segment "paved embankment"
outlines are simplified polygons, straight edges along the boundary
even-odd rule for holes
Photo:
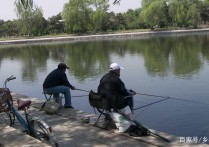
[[[50,147],[50,146],[41,142],[40,141],[35,139],[28,135],[26,135],[22,132],[16,129],[6,125],[0,123],[0,147]]]
[[[36,43],[43,43],[50,42],[71,41],[79,41],[98,40],[105,40],[122,38],[139,37],[146,37],[155,35],[166,34],[170,34],[189,33],[204,32],[208,32],[209,30],[209,28],[204,28],[206,29],[195,29],[183,30],[185,29],[180,30],[162,31],[156,31],[138,32],[121,33],[111,34],[93,35],[77,36],[73,36],[57,37],[37,38],[25,39],[15,40],[17,39],[11,40],[6,40],[0,41],[0,45],[20,44],[24,44],[31,43],[29,44]]]
[[[143,147],[163,146],[167,147],[172,146],[209,146],[205,144],[193,144],[179,143],[179,138],[175,136],[168,134],[151,130],[156,133],[157,133],[166,138],[172,141],[171,143],[167,143],[163,141],[158,138],[152,136],[140,137],[131,137],[126,134],[121,134],[117,132],[117,130],[112,129],[106,130],[95,127],[90,123],[83,123],[78,120],[83,116],[87,116],[91,118],[95,118],[95,114],[89,114],[79,110],[73,109],[61,109],[57,114],[53,115],[46,115],[47,122],[51,125],[53,129],[61,147],[82,147],[80,146],[87,147],[128,147],[145,146]],[[13,147],[17,146],[26,147],[43,147],[48,146],[35,139],[30,137],[15,129],[8,126],[3,125],[0,120],[0,147],[1,147],[1,144],[7,147]],[[16,105],[16,100],[21,97],[21,98],[32,99],[32,104],[31,111],[38,112],[39,109],[43,102],[39,99],[25,96],[18,94],[13,94],[14,100],[15,101],[14,105]]]

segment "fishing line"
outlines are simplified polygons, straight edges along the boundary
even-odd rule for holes
[[[203,132],[201,136],[207,136],[205,134],[209,131],[209,127],[207,127]]]
[[[137,116],[135,113],[135,117],[137,117],[143,113],[150,108],[150,105],[149,105],[145,102],[137,100],[134,99],[134,105],[137,103],[143,104],[148,106],[142,110],[143,111],[137,112]],[[137,110],[139,108],[136,108],[132,110]],[[141,107],[143,107],[142,105]]]
[[[136,113],[134,113],[136,118],[137,117],[139,116],[149,109],[151,106],[147,106],[146,109],[144,106],[144,108],[141,112],[137,112],[137,116]]]
[[[167,99],[171,99],[181,101],[189,102],[193,103],[197,103],[207,105],[209,105],[208,103],[204,103],[196,101],[191,100],[179,99],[181,98],[168,97],[156,95],[148,94],[141,93],[137,93],[135,94],[142,95],[156,97],[158,97]]]

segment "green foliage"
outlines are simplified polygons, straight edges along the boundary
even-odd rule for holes
[[[25,8],[21,3],[16,3],[16,12],[18,19],[17,23],[19,31],[20,34],[23,35],[30,35],[28,36],[35,35],[41,35],[43,31],[43,16],[42,9],[35,5],[35,7],[33,11],[30,7]]]
[[[56,34],[63,33],[64,31],[64,22],[62,18],[61,13],[58,14],[58,15],[50,17],[49,19],[48,17],[47,24],[47,32],[50,34]]]
[[[165,13],[167,8],[166,1],[164,0],[152,0],[152,2],[150,1],[144,0],[144,5],[143,3],[144,7],[142,8],[141,15],[142,20],[143,18],[144,23],[145,23],[152,28],[154,28],[156,26],[165,26],[163,25],[167,24],[167,18],[166,13]]]
[[[209,9],[208,11],[209,5],[209,0],[203,0],[202,3],[201,2],[198,6],[200,7],[198,8],[200,12],[200,16],[203,23],[206,24],[209,20]]]
[[[64,9],[62,13],[62,15],[65,21],[65,27],[68,33],[85,33],[91,31],[106,31],[107,29],[107,11],[109,6],[107,0],[87,0],[89,1],[83,0],[79,1],[75,0],[72,0],[68,3],[64,5]]]
[[[22,4],[22,5],[25,9],[32,8],[33,8],[33,0],[17,0],[17,2]]]
[[[192,2],[194,1],[186,0],[172,0],[169,5],[169,13],[172,19],[173,24],[177,24],[175,25],[182,27],[187,27],[191,25],[194,27],[196,27],[198,23],[200,18],[200,14],[197,8],[197,3]]]
[[[0,20],[0,37],[4,36],[8,37],[9,36],[17,36],[18,32],[17,26],[17,22],[15,21],[10,21],[10,20],[5,22],[2,20]]]
[[[112,31],[117,30],[117,25],[118,25],[116,21],[116,17],[115,13],[111,12],[107,14],[107,22],[106,22],[108,27],[107,31],[108,30]]]
[[[136,29],[146,28],[145,25],[142,20],[140,16],[141,10],[142,9],[138,9],[134,10],[130,9],[125,13],[123,15],[125,20],[126,28],[127,29],[129,30]]]
[[[33,3],[33,0],[16,0],[15,3],[17,15],[18,19],[12,22],[8,22],[0,21],[0,36],[5,36],[30,35],[45,35],[49,34],[70,33],[99,33],[109,31],[126,30],[137,29],[152,28],[150,29],[160,28],[164,29],[172,27],[190,27],[197,28],[201,24],[207,24],[209,21],[209,13],[208,9],[209,5],[209,0],[141,0],[141,5],[142,7],[135,10],[131,10],[131,9],[124,13],[120,13],[108,12],[110,0],[71,0],[65,4],[62,13],[53,16],[46,21],[43,17],[42,10]],[[118,4],[122,0],[114,0],[111,4]]]
[[[90,6],[91,6],[91,1],[89,0],[88,1],[84,0],[70,0],[68,4],[67,2],[64,6],[64,9],[62,13],[62,17],[63,17],[65,21],[64,22],[66,27],[66,31],[70,33],[83,33],[87,32],[88,28],[89,28],[90,20],[90,15],[93,10],[92,9]]]
[[[105,22],[109,21],[107,19],[107,11],[109,7],[108,1],[104,0],[94,0],[96,1],[92,1],[93,12],[92,10],[91,15],[91,21],[90,19],[92,26],[90,27],[94,30],[92,31],[106,31],[107,29],[107,23]]]

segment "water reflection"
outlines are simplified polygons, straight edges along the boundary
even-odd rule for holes
[[[150,76],[160,76],[164,77],[170,72],[175,75],[180,77],[183,76],[190,76],[194,74],[200,70],[205,59],[208,63],[209,57],[209,45],[208,43],[209,37],[206,33],[205,35],[199,35],[162,37],[156,37],[149,39],[136,39],[124,40],[102,41],[86,42],[82,42],[59,44],[36,45],[32,45],[15,47],[16,46],[8,47],[3,47],[0,51],[0,64],[4,59],[15,60],[20,61],[22,65],[21,71],[23,80],[36,80],[37,75],[40,71],[44,71],[46,68],[48,60],[52,60],[56,62],[62,61],[67,63],[71,68],[72,73],[77,79],[81,81],[87,78],[92,77],[96,77],[100,75],[105,73],[108,66],[111,61],[111,56],[116,55],[122,58],[127,54],[142,56],[144,59],[144,65],[147,71]]]

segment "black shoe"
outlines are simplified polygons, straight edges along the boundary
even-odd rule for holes
[[[70,108],[74,109],[74,107],[70,106],[64,106],[64,108]]]

